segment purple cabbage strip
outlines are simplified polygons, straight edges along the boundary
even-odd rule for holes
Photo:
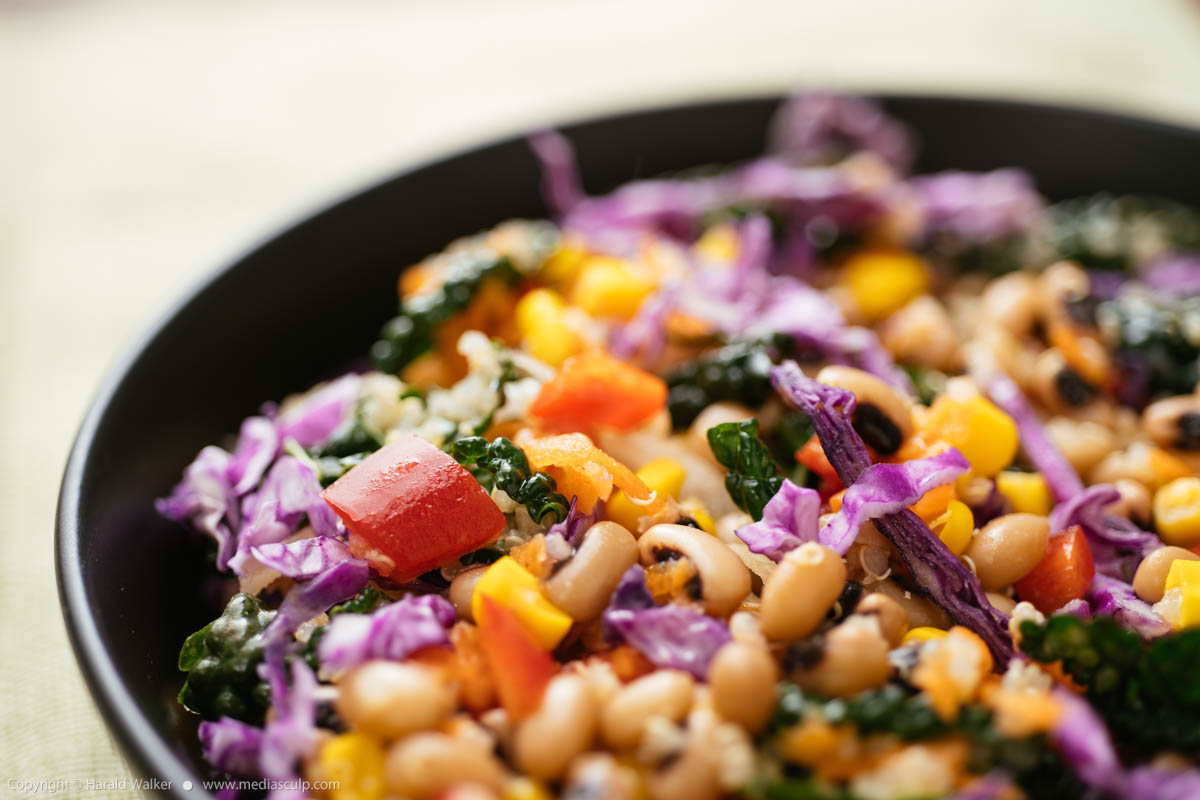
[[[920,587],[957,622],[969,628],[982,638],[992,651],[998,664],[1007,664],[1014,652],[1007,626],[1007,617],[990,605],[978,580],[915,514],[906,510],[879,518],[876,525],[895,545]],[[795,362],[787,361],[771,370],[772,382],[784,401],[808,415],[827,456],[845,485],[851,486],[870,465],[867,449],[849,421],[855,405],[853,393],[810,380]]]
[[[949,171],[927,176],[914,177],[909,181],[924,209],[926,231],[930,233],[949,232],[967,242],[979,244],[1030,231],[1037,226],[1045,211],[1044,201],[1037,192],[1031,175],[1023,169],[1008,168],[982,173],[958,171]]]
[[[276,424],[280,439],[292,438],[303,447],[309,449],[325,441],[350,417],[356,406],[359,389],[359,375],[349,374],[332,381],[277,418]]]
[[[330,622],[318,646],[319,661],[322,666],[337,670],[349,669],[372,659],[402,660],[424,648],[449,643],[447,629],[455,623],[456,613],[452,605],[440,595],[410,595],[387,605],[369,615],[344,613],[336,615]]]
[[[969,463],[956,449],[950,448],[931,457],[913,460],[900,464],[873,464],[863,471],[854,483],[848,486],[840,509],[818,534],[820,542],[844,556],[865,522],[886,515],[901,512],[918,501],[925,493],[939,486],[952,482],[969,470]]]
[[[347,546],[340,540],[328,537],[311,537],[292,542],[278,542],[252,547],[251,552],[254,558],[263,565],[287,577],[297,580],[306,580],[314,577],[336,564],[353,558]]]
[[[626,572],[603,616],[604,623],[612,635],[634,647],[659,668],[683,670],[702,680],[706,677],[709,665],[718,650],[732,638],[726,625],[693,607],[674,604],[655,606],[645,584],[645,570],[636,564]]]
[[[1200,771],[1193,768],[1177,770],[1153,766],[1142,766],[1129,771],[1126,776],[1126,790],[1129,797],[1141,800],[1194,800],[1200,797]]]
[[[1142,274],[1140,280],[1155,291],[1178,297],[1189,297],[1200,295],[1200,253],[1172,253],[1157,261]]]
[[[541,167],[543,198],[551,213],[557,217],[564,217],[585,197],[573,146],[566,137],[554,130],[545,129],[528,136],[528,143]]]
[[[997,517],[1011,512],[1011,505],[1007,498],[993,485],[991,490],[985,499],[978,504],[971,506],[975,527],[981,527]]]
[[[202,449],[195,459],[185,470],[183,480],[174,487],[170,496],[155,501],[157,512],[169,519],[190,524],[194,529],[211,537],[217,544],[216,567],[225,570],[236,549],[236,536],[240,521],[237,493],[229,476],[234,456],[219,447],[209,446]]]
[[[264,478],[257,492],[246,496],[242,501],[242,516],[247,521],[238,538],[236,553],[228,562],[234,572],[240,575],[254,548],[269,544],[281,542],[296,532],[302,520],[307,519],[317,537],[341,537],[345,530],[336,515],[321,497],[322,488],[316,476],[309,467],[299,460],[288,455],[278,459]]]
[[[217,769],[238,777],[251,778],[261,777],[260,757],[264,732],[262,728],[228,717],[223,717],[216,721],[202,721],[197,732],[202,745],[205,760]]]
[[[1053,612],[1053,615],[1071,615],[1086,620],[1092,617],[1092,609],[1088,601],[1082,598],[1077,598],[1072,600]]]
[[[1065,689],[1059,688],[1053,692],[1062,710],[1060,718],[1051,733],[1051,737],[1064,760],[1084,784],[1093,789],[1115,796],[1124,796],[1125,776],[1108,731],[1101,718],[1086,700]]]
[[[1151,606],[1137,597],[1131,585],[1121,580],[1097,572],[1085,598],[1090,602],[1094,614],[1111,616],[1120,623],[1148,639],[1163,635],[1170,631],[1170,626],[1155,612]]]
[[[868,99],[821,91],[810,90],[798,93],[781,106],[772,121],[769,142],[770,152],[800,164],[828,163],[855,152],[868,151],[879,155],[898,172],[905,173],[913,161],[914,151],[911,133],[904,124],[887,115],[878,104]]]
[[[778,562],[790,551],[809,541],[816,541],[821,504],[820,496],[815,490],[797,485],[789,479],[785,479],[780,489],[765,505],[762,519],[737,529],[735,533],[752,552],[764,555]]]
[[[561,521],[555,523],[546,530],[545,535],[549,537],[556,534],[562,536],[565,541],[573,546],[578,546],[587,530],[602,518],[605,504],[602,499],[597,502],[591,513],[583,513],[577,509],[577,496],[572,496],[566,517]]]
[[[286,695],[286,681],[284,658],[295,633],[301,625],[327,610],[332,606],[350,599],[366,586],[369,576],[369,568],[366,561],[355,559],[336,564],[314,578],[297,584],[287,593],[275,617],[264,631],[264,662],[259,669],[262,676],[270,685],[273,705],[279,706]]]
[[[980,778],[973,781],[967,786],[958,790],[946,800],[999,800],[1013,796],[1013,783],[1010,777],[1002,770],[997,770],[987,774]]]
[[[1083,491],[1083,484],[1073,468],[1053,443],[1017,385],[1007,375],[997,374],[990,380],[987,391],[992,400],[1013,419],[1018,429],[1021,446],[1027,456],[1045,480],[1056,502],[1064,502]]]
[[[260,757],[261,772],[264,776],[278,782],[294,783],[298,781],[297,761],[311,754],[316,744],[316,698],[317,680],[311,669],[303,659],[297,658],[291,663],[291,682],[282,701],[276,700],[273,704],[273,716],[264,729]]]
[[[238,440],[228,472],[228,477],[234,486],[234,490],[240,497],[255,488],[279,452],[280,439],[274,423],[266,417],[257,416],[245,419],[241,426]]]
[[[1089,288],[1088,295],[1101,300],[1112,300],[1116,298],[1129,279],[1128,275],[1122,272],[1106,270],[1088,270]]]
[[[1058,504],[1051,513],[1050,520],[1052,533],[1064,531],[1073,525],[1078,525],[1084,530],[1100,573],[1122,579],[1130,578],[1143,557],[1161,546],[1161,541],[1153,534],[1143,531],[1130,521],[1104,511],[1106,507],[1119,499],[1119,492],[1110,484],[1096,484],[1085,489],[1071,498]]]

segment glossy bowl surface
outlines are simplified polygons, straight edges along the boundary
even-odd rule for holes
[[[182,718],[173,699],[182,681],[175,662],[182,639],[220,612],[220,587],[206,566],[201,542],[155,514],[153,500],[169,491],[198,449],[229,434],[264,401],[306,388],[366,353],[381,324],[395,312],[395,284],[399,270],[457,238],[513,217],[544,217],[536,166],[523,141],[510,139],[411,170],[328,207],[268,240],[197,287],[145,333],[114,366],[82,424],[64,473],[58,508],[56,549],[60,597],[73,645],[96,701],[135,771],[173,785],[163,796],[201,798],[200,777],[208,776],[195,743],[195,722]],[[887,97],[887,109],[913,126],[921,138],[919,171],[1023,166],[1034,173],[1040,189],[1052,199],[1099,191],[1156,193],[1200,205],[1200,132],[1101,113],[1000,101],[926,97]],[[761,153],[767,123],[779,99],[766,98],[683,106],[628,114],[564,127],[579,151],[585,185],[595,194],[628,180],[699,165],[744,159]]]

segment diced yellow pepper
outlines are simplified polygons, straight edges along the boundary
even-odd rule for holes
[[[328,795],[331,800],[378,800],[383,797],[385,788],[384,779],[385,752],[380,742],[368,734],[355,731],[336,736],[328,741],[320,750],[318,757],[321,778],[329,783]]]
[[[1194,475],[1193,471],[1188,463],[1169,452],[1156,447],[1151,447],[1148,455],[1153,487],[1158,488],[1176,479],[1184,477],[1190,477]]]
[[[1049,515],[1052,507],[1052,498],[1044,477],[1039,473],[1008,471],[1000,471],[995,480],[997,489],[1009,502],[1015,512],[1033,514],[1041,516]]]
[[[550,284],[561,287],[569,285],[577,276],[582,266],[587,259],[589,254],[584,248],[570,244],[565,244],[546,259],[538,273],[540,278]]]
[[[636,472],[637,477],[659,498],[672,497],[678,494],[686,477],[686,471],[680,463],[671,459],[663,458],[649,462]],[[618,491],[610,499],[606,508],[607,517],[636,533],[638,520],[646,513],[645,507],[636,505],[628,499],[622,491]]]
[[[581,351],[585,344],[582,337],[567,321],[567,304],[564,298],[552,289],[534,289],[523,295],[516,305],[515,316],[524,348],[535,357],[552,366],[559,366],[569,357]]]
[[[956,555],[961,555],[970,542],[974,531],[974,520],[972,510],[964,503],[956,499],[949,502],[946,512],[931,523],[931,527],[950,551]]]
[[[931,640],[940,638],[947,635],[947,631],[938,628],[926,626],[921,626],[910,629],[906,632],[901,643],[907,643],[915,641],[923,643]]]
[[[552,796],[541,784],[525,777],[511,779],[504,787],[501,796],[502,800],[552,800]]]
[[[1173,480],[1165,485],[1156,492],[1153,499],[1153,512],[1156,529],[1160,537],[1168,544],[1187,547],[1200,541],[1200,477],[1184,477]]]
[[[1168,594],[1174,589],[1179,591],[1178,616],[1172,620],[1176,628],[1183,629],[1200,626],[1200,561],[1178,559],[1171,563],[1164,588]]]
[[[689,498],[679,503],[680,508],[696,522],[702,530],[712,535],[716,535],[716,530],[715,521],[709,513],[705,505],[698,498]]]
[[[981,395],[972,394],[967,396],[944,394],[936,400],[922,420],[922,432],[929,441],[940,440],[958,449],[971,465],[972,475],[989,478],[1011,463],[1016,454],[1019,442],[1017,428],[1011,417]]]
[[[558,645],[573,623],[572,618],[541,595],[536,577],[509,556],[504,556],[490,566],[477,583],[472,598],[472,612],[475,619],[481,619],[482,598],[486,595],[513,613],[529,633],[547,650],[551,650]]]
[[[626,319],[634,317],[643,300],[655,289],[655,284],[646,277],[640,274],[627,262],[620,259],[604,256],[594,256],[587,259],[573,285],[570,296],[571,303],[593,316]]]
[[[730,224],[717,224],[706,229],[693,246],[694,252],[698,255],[715,261],[732,262],[737,258],[739,249],[739,239],[736,229]]]
[[[858,251],[847,259],[843,268],[842,281],[855,301],[860,312],[868,321],[876,321],[886,317],[923,293],[929,287],[929,276],[925,263],[916,254],[901,250],[868,249]]]

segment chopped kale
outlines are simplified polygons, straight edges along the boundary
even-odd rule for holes
[[[470,468],[485,489],[500,488],[516,502],[525,506],[534,520],[542,523],[548,515],[553,515],[555,522],[565,519],[568,508],[568,500],[557,491],[554,479],[546,473],[532,472],[523,451],[508,439],[501,437],[489,443],[483,437],[475,436],[457,440],[450,445],[450,454],[460,463]]]
[[[376,367],[383,372],[397,373],[410,362],[433,347],[435,329],[458,313],[465,311],[481,286],[490,278],[510,283],[516,280],[518,273],[508,259],[486,250],[471,249],[446,257],[451,260],[444,268],[443,282],[437,289],[401,301],[399,314],[383,326],[380,340],[373,345],[371,354]]]
[[[256,670],[263,658],[263,631],[275,616],[275,612],[264,609],[259,601],[250,595],[239,593],[230,600],[221,616],[187,638],[182,646],[178,661],[179,669],[189,674],[177,698],[185,708],[208,719],[229,716],[253,724],[261,724],[270,702],[269,689]]]
[[[1091,269],[1128,270],[1166,251],[1200,249],[1200,210],[1158,197],[1128,195],[1115,197],[1104,193],[1063,201],[1051,207],[1047,238],[1059,258],[1074,260]]]
[[[738,402],[751,408],[760,407],[772,394],[769,373],[770,367],[779,359],[785,343],[782,336],[770,339],[733,343],[681,367],[666,377],[668,388],[668,407],[674,429],[684,428],[691,424],[704,408],[715,402]]]
[[[779,473],[779,469],[766,446],[758,437],[758,422],[756,418],[742,421],[723,423],[708,430],[707,436],[710,447],[717,461],[728,470],[725,480],[726,488],[734,502],[756,520],[761,520],[764,506],[781,488],[784,479]]]
[[[1180,753],[1192,759],[1200,757],[1200,679],[1200,629],[1165,636],[1148,643],[1107,616],[1086,621],[1067,614],[1051,617],[1043,626],[1028,620],[1021,625],[1021,649],[1032,658],[1045,664],[1061,660],[1064,671],[1085,689],[1087,697],[1108,725],[1118,746],[1135,756],[1148,757],[1165,750]]]
[[[940,394],[944,392],[947,376],[939,371],[915,365],[903,365],[903,369],[909,376],[917,393],[918,400],[924,405],[928,406],[932,404]]]
[[[392,601],[389,597],[374,585],[368,585],[354,597],[343,603],[331,607],[327,613],[331,619],[336,616],[344,613],[363,614],[370,614]],[[327,629],[325,625],[313,630],[300,655],[315,672],[319,667],[317,651],[320,642]]]
[[[1102,304],[1097,311],[1100,328],[1107,345],[1116,352],[1123,372],[1122,400],[1137,405],[1157,396],[1191,393],[1200,376],[1200,298],[1173,300],[1129,293]]]
[[[316,458],[341,458],[373,452],[383,446],[383,437],[368,427],[363,421],[360,414],[356,414],[340,426],[326,443],[313,451],[312,455]]]
[[[952,266],[957,271],[963,273],[979,273],[987,275],[1000,275],[1017,270],[1028,265],[1036,250],[1032,237],[1024,233],[1017,233],[987,240],[983,242],[971,241],[950,231],[941,231],[929,237],[920,247],[922,254],[935,261]]]
[[[967,742],[969,750],[967,767],[970,772],[981,775],[995,771],[1004,771],[1034,800],[1083,797],[1083,788],[1042,735],[1017,738],[1004,737],[993,727],[991,711],[981,706],[965,705],[953,721],[943,721],[919,694],[898,684],[889,684],[847,699],[825,699],[804,694],[795,684],[785,683],[781,685],[776,711],[767,730],[767,737],[773,736],[811,714],[817,714],[831,724],[849,724],[862,735],[881,734],[893,735],[906,742],[927,741],[947,736],[959,736]],[[806,784],[787,778],[781,783],[789,789]],[[761,794],[766,797],[792,797],[767,791]]]
[[[493,381],[492,388],[498,396],[497,406],[490,411],[475,427],[473,433],[478,436],[484,434],[491,425],[496,412],[505,403],[504,388],[507,384],[517,381],[521,377],[516,367],[510,358],[501,358],[501,374]]]

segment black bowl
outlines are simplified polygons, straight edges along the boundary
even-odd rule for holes
[[[94,697],[135,770],[174,785],[162,795],[200,797],[199,777],[208,775],[195,746],[194,724],[182,719],[173,700],[182,680],[175,661],[183,638],[219,613],[220,601],[198,540],[155,514],[152,501],[168,492],[197,450],[229,433],[263,401],[305,388],[367,352],[381,324],[395,312],[395,282],[400,269],[456,238],[513,217],[544,217],[535,164],[522,140],[509,140],[410,171],[342,201],[273,238],[196,289],[147,332],[114,367],[82,425],[65,471],[57,517],[58,586],[74,648]],[[1033,171],[1043,192],[1054,198],[1100,191],[1155,193],[1200,205],[1200,132],[1101,113],[1006,102],[920,97],[886,98],[887,109],[913,126],[922,137],[920,171],[1023,166]],[[569,126],[565,130],[579,150],[586,187],[598,193],[633,178],[704,164],[744,159],[759,154],[776,99],[752,99],[655,110]],[[190,793],[181,787],[189,779],[198,785]]]

